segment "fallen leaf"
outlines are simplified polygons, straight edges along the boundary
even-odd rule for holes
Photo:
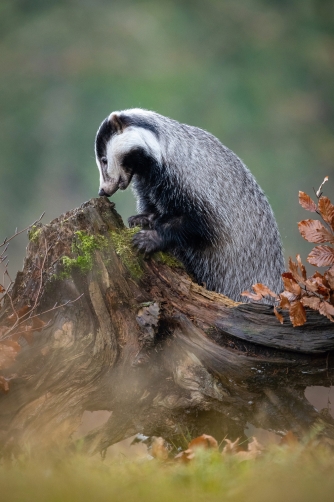
[[[265,448],[264,447],[261,443],[260,444],[256,438],[257,437],[253,437],[251,442],[249,443],[248,444],[248,451],[240,451],[235,454],[235,457],[239,460],[243,461],[244,460],[253,460],[260,456],[263,452]]]
[[[153,457],[158,459],[160,460],[164,460],[168,459],[169,453],[165,440],[161,437],[157,437],[153,436],[152,441],[150,452]]]
[[[7,379],[5,377],[1,376],[0,377],[0,391],[1,389],[4,393],[8,393],[9,389],[9,383]]]
[[[188,463],[195,458],[195,453],[190,449],[183,451],[178,454],[174,457],[174,460],[185,463]]]
[[[303,208],[312,212],[316,212],[317,208],[317,207],[316,203],[312,200],[310,196],[305,193],[301,191],[299,191],[299,202],[300,204]]]
[[[209,449],[214,448],[214,449],[218,448],[218,443],[215,438],[209,435],[204,434],[192,440],[188,445],[188,449],[193,449],[200,448]]]
[[[227,439],[223,440],[227,443],[223,449],[222,454],[225,455],[231,455],[236,454],[239,450],[240,452],[240,446],[239,444],[240,438],[237,438],[233,443],[231,440]]]
[[[15,360],[18,353],[21,349],[21,347],[16,341],[10,340],[5,340],[0,343],[0,369],[4,369],[10,367]]]
[[[282,438],[280,442],[280,445],[297,446],[299,443],[299,441],[297,437],[292,431],[288,431]]]

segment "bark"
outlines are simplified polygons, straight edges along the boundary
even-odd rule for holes
[[[300,436],[314,429],[331,442],[334,438],[334,422],[329,415],[315,410],[304,397],[305,387],[312,385],[331,386],[334,369],[334,325],[314,311],[308,312],[308,322],[302,327],[294,329],[286,316],[283,326],[275,318],[272,307],[254,304],[240,304],[195,284],[175,260],[161,253],[146,259],[130,247],[131,231],[125,228],[112,203],[104,197],[90,201],[46,225],[32,229],[23,271],[18,274],[12,294],[15,310],[26,305],[35,306],[40,318],[47,323],[41,331],[35,331],[30,344],[22,337],[18,340],[22,347],[13,364],[1,372],[9,384],[9,391],[0,395],[0,440],[5,451],[29,444],[36,449],[62,443],[72,444],[71,434],[78,428],[84,411],[105,410],[112,412],[106,423],[88,433],[81,441],[81,448],[90,453],[104,450],[110,445],[139,432],[148,435],[162,436],[174,444],[181,444],[184,437],[210,433],[220,440],[227,436],[232,439],[243,435],[247,422],[281,434],[289,430]],[[13,308],[8,300],[0,311],[0,323],[6,324]]]

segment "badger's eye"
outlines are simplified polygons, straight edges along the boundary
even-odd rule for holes
[[[108,164],[107,157],[101,157],[101,163],[103,166],[107,166]]]

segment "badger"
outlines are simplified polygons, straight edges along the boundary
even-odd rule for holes
[[[131,182],[137,201],[138,214],[130,217],[128,221],[130,227],[138,226],[142,228],[134,235],[133,244],[147,255],[160,250],[170,252],[178,258],[195,281],[210,290],[221,293],[236,301],[249,301],[240,294],[256,283],[262,283],[276,293],[282,292],[281,274],[285,270],[280,236],[275,218],[266,196],[251,173],[237,155],[227,148],[213,135],[199,128],[183,124],[152,111],[137,108],[112,112],[101,124],[96,135],[95,146],[96,161],[100,174],[99,195],[110,197],[117,191],[126,189]]]

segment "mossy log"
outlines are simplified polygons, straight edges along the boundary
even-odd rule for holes
[[[34,332],[32,343],[19,339],[22,348],[13,364],[2,372],[9,382],[9,392],[0,394],[0,439],[3,448],[20,448],[27,444],[35,448],[44,448],[52,444],[73,443],[72,435],[79,426],[84,411],[105,410],[112,412],[106,423],[85,435],[80,446],[90,453],[104,450],[110,445],[136,433],[161,436],[177,445],[186,437],[208,433],[218,438],[243,436],[246,422],[282,434],[290,429],[300,437],[314,428],[331,442],[334,438],[334,424],[330,417],[315,410],[304,397],[305,387],[312,385],[330,386],[334,371],[334,325],[314,311],[308,313],[308,321],[302,328],[293,328],[287,317],[282,326],[274,316],[272,307],[254,304],[239,304],[194,283],[174,258],[161,253],[146,259],[130,246],[133,231],[125,227],[113,204],[106,197],[90,201],[31,232],[23,271],[17,275],[12,295],[15,308],[37,304],[37,312],[46,324],[42,330]],[[5,323],[12,308],[10,302],[4,305],[0,314],[0,322]]]

